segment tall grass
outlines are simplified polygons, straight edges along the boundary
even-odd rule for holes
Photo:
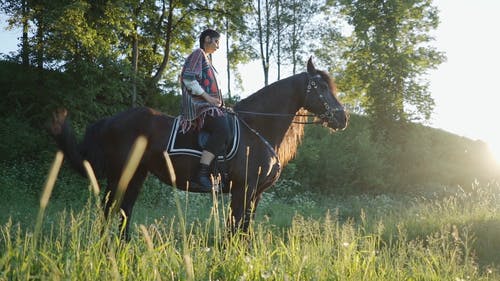
[[[499,186],[474,184],[470,189],[444,190],[439,195],[419,198],[399,196],[389,194],[340,196],[326,198],[309,193],[290,193],[286,181],[262,200],[256,221],[251,224],[249,233],[230,236],[225,231],[224,224],[228,216],[228,198],[224,196],[192,194],[168,190],[157,203],[172,212],[166,217],[152,205],[136,206],[139,214],[135,220],[131,241],[125,244],[121,239],[118,221],[105,221],[93,181],[86,202],[78,211],[70,209],[51,214],[44,213],[50,209],[48,193],[43,193],[36,227],[23,225],[10,219],[0,225],[0,280],[272,280],[500,280],[498,266],[500,262],[498,255],[500,240]],[[45,190],[52,190],[53,176],[48,176]],[[153,188],[157,181],[151,180],[148,187]],[[60,160],[56,157],[53,167],[57,167]],[[169,197],[170,203],[161,200]],[[51,175],[58,174],[52,169]]]
[[[388,216],[376,222],[369,218],[369,209],[360,213],[360,217],[347,219],[339,217],[339,212],[327,213],[322,218],[309,218],[299,215],[294,215],[290,226],[278,231],[269,222],[263,221],[253,223],[249,234],[226,239],[222,233],[214,231],[225,218],[221,214],[227,212],[212,208],[204,221],[191,221],[183,231],[177,217],[158,219],[153,223],[136,225],[132,239],[128,244],[120,241],[118,225],[107,227],[99,207],[99,200],[89,192],[89,199],[82,211],[63,211],[45,224],[44,230],[37,243],[32,242],[36,238],[32,230],[25,230],[10,221],[0,227],[0,280],[26,280],[30,279],[49,280],[498,280],[500,276],[495,268],[478,265],[474,249],[477,238],[471,227],[446,223],[426,235],[410,238],[409,232],[414,232],[411,214],[417,206],[416,202],[406,214]],[[447,215],[441,207],[433,209],[428,206],[440,204],[448,209],[458,208],[453,199],[444,204],[434,201],[428,205],[422,200],[421,211],[426,207],[425,213],[434,217],[442,216],[444,221]],[[395,233],[391,233],[391,224],[398,220]],[[431,219],[423,224],[435,225]],[[224,204],[217,208],[228,208]],[[193,197],[194,202],[200,199]]]
[[[472,252],[473,240],[469,229],[446,225],[434,233],[422,238],[409,239],[407,228],[400,226],[396,234],[388,238],[384,238],[385,225],[380,220],[374,230],[366,222],[356,223],[352,220],[341,221],[337,214],[328,213],[320,220],[295,215],[291,227],[281,232],[274,231],[267,223],[254,223],[248,235],[238,235],[230,239],[214,240],[212,229],[216,222],[212,219],[200,224],[193,223],[182,234],[177,219],[159,220],[153,224],[136,226],[132,240],[128,243],[122,243],[114,227],[106,228],[100,212],[95,206],[96,202],[90,197],[84,209],[78,212],[64,211],[58,215],[58,219],[46,227],[38,243],[33,243],[34,236],[32,231],[24,231],[10,221],[0,227],[1,241],[0,280],[27,280],[31,279],[48,280],[496,280],[500,277],[495,269],[480,269]],[[102,228],[109,229],[103,235]]]

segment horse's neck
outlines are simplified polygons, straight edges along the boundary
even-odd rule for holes
[[[276,82],[271,85],[266,87],[234,108],[237,112],[239,110],[260,113],[267,113],[273,115],[244,114],[244,120],[261,135],[276,149],[281,161],[285,163],[295,155],[297,146],[303,134],[303,125],[293,124],[294,116],[302,106],[302,102],[301,95],[305,88],[303,80],[304,78],[301,74]]]

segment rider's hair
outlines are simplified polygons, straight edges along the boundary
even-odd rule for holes
[[[208,36],[212,39],[216,39],[220,37],[220,35],[217,31],[210,29],[206,29],[200,34],[199,39],[200,48],[203,48],[204,42],[205,37]]]

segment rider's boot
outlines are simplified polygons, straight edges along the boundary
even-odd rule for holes
[[[196,187],[202,192],[211,192],[213,187],[213,183],[211,179],[210,172],[210,164],[215,157],[212,153],[206,150],[205,149],[202,153],[200,161],[199,168],[197,175],[194,181],[195,188]]]
[[[196,183],[199,184],[200,189],[202,189],[202,191],[211,192],[212,188],[212,181],[210,178],[210,165],[209,165],[201,163],[199,165],[198,175],[197,173]]]

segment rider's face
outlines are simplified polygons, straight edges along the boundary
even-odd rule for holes
[[[219,47],[219,38],[211,38],[208,36],[206,37],[205,38],[204,49],[207,54],[211,54],[215,52]]]

